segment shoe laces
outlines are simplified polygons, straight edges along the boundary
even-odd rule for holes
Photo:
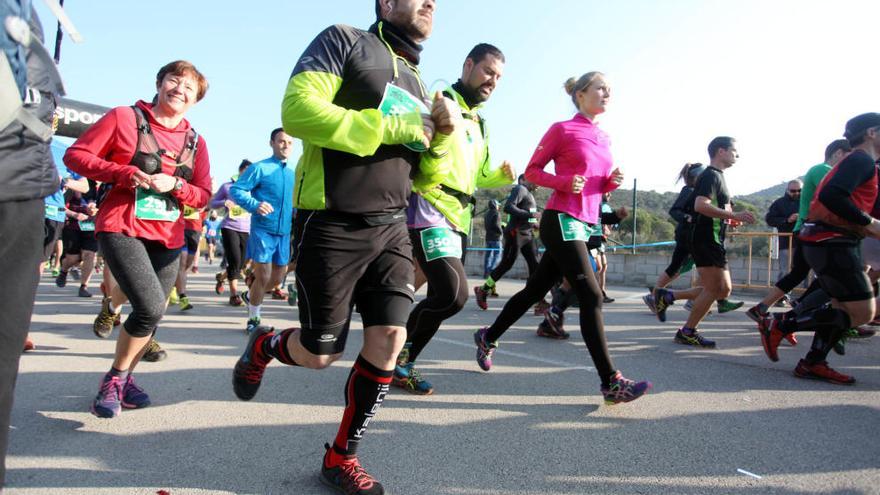
[[[132,375],[129,375],[124,386],[124,390],[132,390],[138,393],[142,393],[145,391],[136,384]]]
[[[102,311],[98,316],[97,320],[100,326],[112,325],[117,315],[109,312]]]
[[[345,461],[338,466],[343,474],[342,479],[343,489],[349,494],[356,494],[359,490],[372,488],[376,481],[360,464],[357,458]]]
[[[108,380],[104,380],[100,387],[99,394],[103,400],[114,398],[118,401],[120,398],[120,383],[118,377],[114,377]]]
[[[409,375],[409,379],[411,383],[416,384],[423,383],[424,379],[422,378],[419,370],[415,369],[411,362],[408,366]]]

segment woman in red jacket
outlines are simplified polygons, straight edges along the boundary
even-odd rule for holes
[[[157,94],[151,103],[139,100],[133,107],[115,107],[91,127],[69,148],[64,157],[65,165],[86,177],[114,185],[102,203],[96,222],[97,237],[106,262],[133,307],[118,338],[113,365],[102,380],[98,394],[90,409],[96,416],[108,418],[117,416],[123,408],[141,408],[150,404],[149,396],[133,382],[132,373],[165,311],[167,297],[176,279],[180,252],[184,242],[183,205],[202,208],[210,198],[211,186],[208,152],[204,141],[183,117],[190,108],[204,97],[208,84],[203,75],[188,61],[175,61],[159,69],[156,81]],[[116,315],[120,312],[108,300],[102,310]]]

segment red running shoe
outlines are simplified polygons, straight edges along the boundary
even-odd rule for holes
[[[778,325],[779,321],[775,318],[771,318],[770,320],[769,328],[765,325],[759,325],[759,331],[763,348],[767,356],[771,361],[776,362],[779,360],[778,353],[778,347],[784,336]]]
[[[481,310],[488,310],[487,296],[488,298],[488,292],[480,286],[474,286],[474,293],[476,298],[476,302],[478,306]]]
[[[801,359],[793,372],[796,377],[817,380],[840,385],[851,385],[855,383],[855,378],[851,376],[840,373],[829,367],[826,361],[818,363],[812,365]]]

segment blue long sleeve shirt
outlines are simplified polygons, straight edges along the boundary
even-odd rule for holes
[[[258,229],[277,235],[290,234],[293,212],[293,196],[295,176],[293,166],[274,157],[269,157],[248,167],[235,183],[230,186],[229,193],[233,201],[252,214],[251,223],[251,231]],[[269,203],[273,207],[273,211],[267,215],[261,215],[256,212],[261,202]]]

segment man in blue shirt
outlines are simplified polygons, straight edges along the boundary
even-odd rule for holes
[[[290,236],[293,212],[294,172],[295,167],[288,163],[288,159],[293,150],[293,139],[280,128],[276,128],[270,135],[270,145],[274,153],[271,157],[252,164],[230,188],[229,193],[234,202],[252,214],[251,229],[247,245],[247,258],[252,260],[254,279],[247,292],[241,295],[248,305],[248,320],[245,332],[251,333],[260,323],[260,308],[266,289],[277,286],[283,281],[290,258]]]
[[[55,250],[55,246],[60,237],[66,218],[64,191],[68,189],[82,193],[88,192],[89,186],[87,179],[69,170],[60,159],[54,157],[55,164],[60,180],[60,185],[54,193],[44,199],[45,209],[43,251],[39,272],[42,273],[45,264]],[[56,261],[60,265],[61,259]]]

